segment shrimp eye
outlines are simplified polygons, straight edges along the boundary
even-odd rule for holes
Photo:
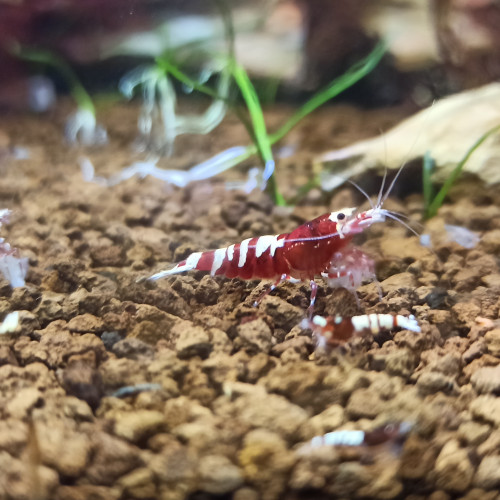
[[[344,220],[346,216],[345,215],[344,213],[340,213],[338,214],[337,215],[337,220]]]

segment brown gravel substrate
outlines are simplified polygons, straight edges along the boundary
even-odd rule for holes
[[[292,211],[274,208],[265,195],[226,192],[220,180],[200,183],[181,190],[150,179],[128,181],[111,189],[82,182],[75,158],[89,153],[98,168],[108,173],[132,162],[127,145],[134,136],[134,112],[119,107],[107,116],[112,144],[102,151],[77,151],[62,144],[60,129],[45,119],[9,117],[1,128],[11,143],[29,147],[30,160],[12,160],[6,152],[1,159],[0,207],[14,210],[11,224],[1,234],[31,260],[26,287],[13,290],[1,280],[0,314],[22,310],[18,332],[0,337],[0,499],[98,500],[211,498],[218,496],[240,500],[292,498],[447,499],[500,499],[500,326],[480,326],[475,318],[498,319],[500,304],[500,204],[494,190],[468,185],[423,229],[435,235],[434,253],[422,248],[404,228],[388,224],[372,226],[359,242],[376,260],[383,299],[373,283],[359,289],[360,308],[350,293],[320,286],[317,314],[395,313],[416,315],[423,332],[406,331],[359,339],[329,354],[315,353],[310,332],[299,327],[310,297],[307,285],[283,284],[256,309],[251,304],[263,289],[262,283],[215,279],[198,272],[145,284],[136,279],[167,267],[196,250],[216,248],[251,236],[287,231],[325,211],[358,202],[349,188],[326,200],[313,191],[304,205]],[[315,150],[341,144],[325,143],[333,131],[345,141],[359,137],[367,116],[342,107],[336,116],[333,108],[307,123],[289,140],[315,136],[280,168],[285,192],[307,176],[306,158]],[[385,423],[412,422],[413,428],[401,451],[389,446],[349,449],[320,448],[304,454],[299,447],[317,435],[340,429],[372,430]],[[225,147],[246,142],[242,131],[228,120],[212,142],[205,138],[184,139],[178,148],[203,147],[186,156],[191,163]],[[482,240],[470,251],[443,238],[443,221],[479,231]],[[402,202],[388,201],[388,207],[418,218],[422,199],[413,195]],[[156,384],[153,389],[118,398],[114,391],[137,384]],[[379,124],[391,121],[379,113]]]

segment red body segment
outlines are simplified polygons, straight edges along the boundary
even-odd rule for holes
[[[226,248],[193,254],[187,259],[179,263],[174,269],[180,271],[194,269],[211,272],[212,275],[220,275],[230,278],[238,277],[245,280],[256,279],[277,279],[284,275],[303,280],[311,280],[322,272],[326,270],[335,253],[338,252],[350,242],[352,235],[339,235],[337,231],[337,223],[331,220],[331,214],[327,213],[300,226],[290,233],[263,236],[249,239]]]
[[[300,226],[286,236],[287,243],[285,248],[284,257],[289,267],[289,275],[295,278],[304,280],[308,279],[311,280],[327,268],[335,253],[343,249],[351,240],[353,235],[340,235],[337,230],[337,223],[331,220],[331,214],[327,213]]]

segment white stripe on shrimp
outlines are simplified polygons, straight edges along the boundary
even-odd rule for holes
[[[269,252],[272,257],[274,257],[277,248],[283,247],[285,243],[285,239],[278,240],[279,235],[266,235],[258,238],[256,244],[255,255],[258,259],[269,247]]]
[[[238,266],[240,268],[244,266],[245,265],[247,256],[249,243],[251,241],[251,237],[247,239],[243,240],[240,245],[240,250]]]
[[[371,330],[374,334],[378,334],[381,328],[385,328],[390,329],[392,326],[394,320],[391,315],[389,319],[386,315],[368,314]]]
[[[197,252],[192,254],[186,259],[186,261],[185,268],[187,270],[192,270],[196,268],[201,257],[203,252]]]
[[[221,267],[224,262],[225,257],[226,253],[226,248],[221,248],[214,251],[213,261],[210,273],[213,277],[214,276],[217,270]]]
[[[366,329],[370,329],[371,328],[371,324],[370,320],[369,315],[359,315],[361,316],[356,316],[352,317],[351,321],[355,331],[362,331]]]
[[[329,446],[359,446],[363,444],[365,437],[365,432],[358,430],[341,430],[327,433],[322,436],[315,436],[310,442],[310,447]]]
[[[171,275],[192,270],[195,269],[202,255],[202,252],[197,252],[190,255],[186,260],[185,264],[181,265],[177,265],[172,269],[159,272],[147,279],[151,280],[155,280]]]
[[[227,249],[227,260],[231,262],[234,256],[234,252],[235,244],[231,244]]]

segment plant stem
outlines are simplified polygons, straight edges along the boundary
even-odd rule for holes
[[[274,202],[277,206],[284,206],[285,202],[284,198],[279,191],[274,172],[275,164],[272,151],[270,138],[267,132],[264,116],[257,93],[247,73],[243,67],[235,62],[232,62],[232,74],[239,88],[248,109],[253,127],[253,133],[258,151],[266,167],[265,172],[269,168],[270,170],[268,179],[264,178],[264,181],[269,181],[269,189]]]
[[[247,106],[249,112],[258,149],[262,156],[264,162],[273,160],[271,145],[267,132],[263,113],[256,91],[245,70],[242,66],[235,63],[232,70],[232,74],[239,88]]]
[[[85,89],[81,84],[76,75],[67,63],[63,59],[48,51],[40,49],[36,49],[25,47],[16,44],[11,47],[11,52],[20,59],[43,64],[54,67],[62,76],[68,85],[71,93],[80,109],[89,110],[95,117],[95,108],[91,98]]]
[[[431,177],[435,164],[430,152],[431,151],[426,151],[423,160],[423,180],[422,178],[423,185],[424,211],[427,215],[432,199],[433,193],[433,187]]]
[[[428,209],[426,215],[427,219],[436,215],[438,210],[441,206],[451,187],[456,181],[470,157],[479,146],[491,135],[500,130],[500,125],[498,125],[483,134],[467,151],[462,159],[453,170],[444,183],[442,187],[433,200]]]
[[[242,122],[251,138],[254,140],[252,127],[246,116],[237,108],[233,104],[229,98],[224,96],[219,95],[216,91],[209,87],[194,80],[184,73],[175,65],[163,56],[155,58],[155,61],[158,67],[163,71],[171,75],[176,79],[187,86],[190,87],[215,99],[224,101],[227,105],[231,106],[241,122]]]
[[[317,175],[311,179],[305,184],[298,189],[298,191],[294,197],[286,201],[286,204],[290,206],[296,205],[298,203],[308,194],[308,192],[317,187],[321,186],[320,178]]]

